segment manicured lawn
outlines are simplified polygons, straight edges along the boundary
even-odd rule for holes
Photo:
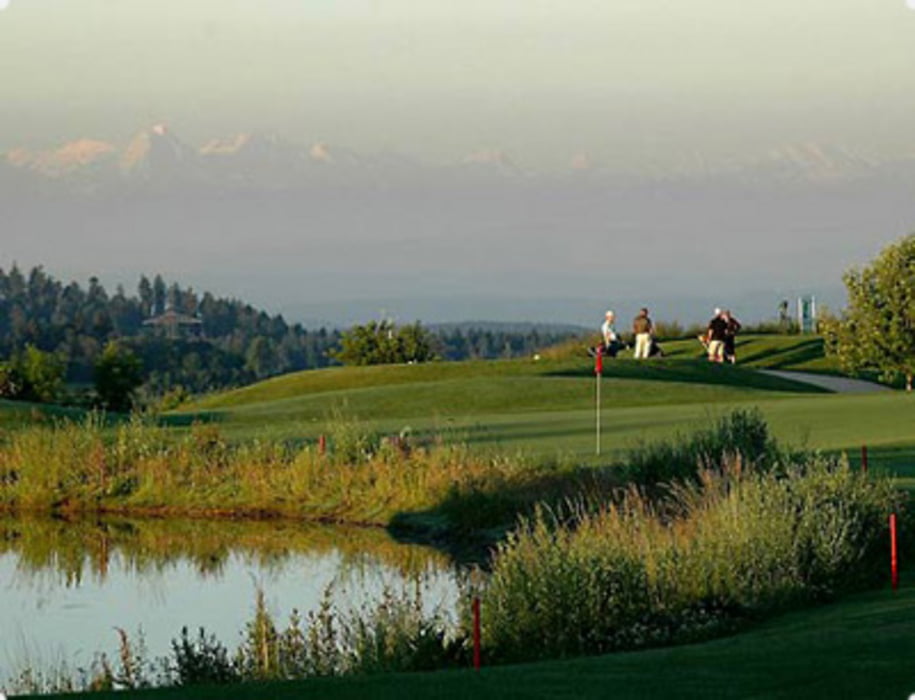
[[[255,438],[311,441],[328,432],[334,417],[361,421],[366,429],[387,433],[433,433],[478,447],[556,457],[577,462],[600,463],[613,459],[640,442],[668,437],[703,424],[736,407],[760,407],[776,436],[789,444],[845,452],[860,460],[860,445],[868,444],[872,469],[892,471],[915,480],[915,398],[901,394],[841,395],[823,394],[808,386],[756,373],[749,366],[810,369],[829,362],[822,357],[822,339],[802,336],[741,336],[738,356],[746,366],[715,366],[701,361],[701,345],[693,339],[664,343],[667,358],[640,363],[624,357],[605,361],[602,385],[602,455],[596,456],[593,361],[577,346],[558,359],[447,363],[401,366],[337,368],[286,375],[243,388],[206,397],[165,418],[179,431],[199,419],[218,421],[221,430],[231,441]],[[41,417],[74,415],[78,412],[0,401],[0,425],[11,427]]]
[[[748,370],[677,359],[648,363],[630,361],[608,362],[602,384],[602,456],[595,456],[595,381],[588,358],[570,361],[473,363],[402,367],[344,368],[294,375],[208,399],[169,418],[183,424],[202,416],[220,422],[221,427],[231,438],[313,440],[328,429],[327,421],[334,412],[364,422],[365,428],[395,434],[408,427],[413,433],[434,432],[481,448],[517,451],[596,463],[617,457],[640,442],[669,437],[704,424],[734,408],[759,407],[776,436],[789,444],[832,451],[845,450],[857,460],[862,443],[870,447],[871,466],[915,474],[910,448],[915,447],[915,398],[901,393],[841,395],[817,393],[791,382],[782,383]],[[282,399],[264,399],[269,384]],[[199,409],[224,404],[224,408]]]
[[[261,437],[313,439],[326,430],[325,423],[334,414],[367,422],[379,430],[398,431],[407,425],[414,429],[440,431],[456,427],[463,431],[477,432],[477,426],[516,421],[516,417],[537,413],[546,426],[539,436],[549,438],[556,433],[556,414],[570,414],[559,421],[568,427],[573,442],[580,418],[593,408],[595,385],[592,360],[579,349],[579,356],[556,359],[450,363],[402,366],[335,368],[291,374],[232,391],[204,397],[170,416],[172,423],[183,424],[199,419],[220,421],[231,437]],[[820,392],[808,385],[763,375],[743,367],[716,366],[686,358],[638,362],[623,357],[604,363],[604,410],[658,406],[707,406]],[[789,338],[761,341],[766,346],[797,342]]]

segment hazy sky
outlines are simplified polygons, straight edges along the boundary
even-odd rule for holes
[[[42,264],[63,278],[165,273],[181,282],[275,306],[385,297],[413,300],[441,296],[423,319],[443,319],[461,295],[482,294],[477,316],[495,313],[488,299],[512,296],[558,321],[564,312],[541,308],[531,300],[593,296],[594,308],[574,307],[587,318],[624,297],[640,305],[650,291],[674,299],[708,290],[715,300],[757,290],[761,310],[773,309],[783,290],[839,289],[841,274],[914,226],[915,11],[903,0],[267,0],[0,0],[0,154],[19,145],[40,149],[85,136],[124,145],[136,131],[164,120],[178,138],[194,146],[243,131],[274,132],[302,145],[319,140],[365,153],[392,151],[435,162],[456,161],[479,149],[503,149],[527,171],[562,170],[569,178],[533,178],[526,190],[511,183],[458,193],[444,179],[427,188],[425,179],[382,198],[371,186],[331,202],[306,187],[282,200],[263,193],[224,202],[186,191],[178,180],[170,197],[37,201],[0,191],[0,263]],[[854,156],[850,176],[834,187],[801,169],[796,190],[728,190],[730,174],[704,183],[700,161],[746,163],[775,148],[780,153],[828,153]],[[601,181],[592,187],[567,170],[572,156],[582,153],[606,170],[647,171],[662,178],[618,177],[618,181],[663,183],[632,194]],[[665,191],[663,181],[682,164],[689,177]],[[766,182],[786,174],[765,170]],[[792,148],[809,142],[826,148]],[[854,179],[862,162],[865,179]]]
[[[565,163],[573,152],[585,151],[600,159],[632,165],[641,158],[697,150],[716,156],[750,152],[793,141],[839,142],[882,151],[911,150],[911,116],[915,111],[915,12],[902,0],[767,0],[755,3],[727,0],[159,0],[0,0],[9,6],[0,12],[0,152],[22,143],[39,146],[80,135],[121,140],[140,127],[163,119],[190,142],[244,130],[277,131],[300,142],[321,139],[362,149],[400,151],[431,159],[456,158],[478,147],[500,147],[533,164]]]

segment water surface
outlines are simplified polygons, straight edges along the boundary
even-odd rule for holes
[[[422,582],[425,606],[453,609],[459,596],[456,569],[445,556],[427,547],[398,543],[381,529],[329,527],[283,521],[252,522],[173,520],[0,518],[0,683],[28,664],[43,669],[65,662],[72,668],[87,666],[98,652],[114,653],[117,647],[117,627],[134,636],[141,629],[151,657],[165,655],[183,626],[207,629],[231,649],[237,647],[244,624],[251,619],[257,587],[263,588],[270,610],[281,624],[294,608],[303,613],[317,609],[328,585],[340,608],[358,607],[378,598],[386,586],[398,591]]]

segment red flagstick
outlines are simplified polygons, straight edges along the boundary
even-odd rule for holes
[[[326,451],[326,436],[322,434],[319,436],[318,445],[318,451],[320,455],[324,455]]]
[[[891,547],[891,582],[893,590],[898,589],[898,568],[897,545],[897,521],[896,514],[894,513],[889,516]]]
[[[475,670],[479,670],[481,666],[481,637],[480,614],[480,599],[476,597],[472,601],[473,623],[473,661]]]
[[[596,454],[600,456],[601,450],[601,421],[600,417],[601,399],[600,395],[602,372],[602,353],[599,349],[595,357],[596,393]]]

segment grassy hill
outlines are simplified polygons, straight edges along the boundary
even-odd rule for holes
[[[814,371],[836,371],[822,354],[822,340],[812,336],[748,336],[740,338],[738,367],[718,366],[703,362],[700,343],[689,339],[664,343],[666,358],[640,363],[625,357],[605,361],[602,385],[602,455],[595,455],[595,382],[592,362],[579,342],[544,353],[541,359],[463,362],[371,367],[339,367],[284,375],[235,390],[204,397],[165,417],[178,431],[197,420],[215,421],[230,440],[253,438],[310,441],[327,432],[342,419],[360,422],[365,430],[396,434],[407,428],[415,434],[434,433],[484,449],[497,449],[592,463],[606,462],[642,442],[666,437],[699,426],[735,407],[760,407],[777,437],[790,443],[833,451],[846,450],[856,459],[862,443],[871,446],[871,465],[915,476],[915,440],[910,431],[911,398],[898,393],[833,396],[811,386],[757,373],[756,367]],[[79,417],[80,411],[0,401],[0,426],[8,427],[59,417]]]
[[[220,422],[227,435],[240,438],[254,436],[309,440],[326,431],[334,415],[362,421],[367,429],[396,433],[407,427],[416,432],[445,432],[474,445],[569,457],[579,460],[595,460],[595,383],[592,361],[578,344],[556,353],[544,353],[543,359],[392,366],[335,368],[286,375],[236,390],[202,398],[169,417],[178,424],[202,418]],[[605,361],[602,388],[603,457],[628,449],[636,444],[686,430],[734,407],[759,406],[780,439],[821,449],[858,451],[863,442],[880,449],[894,467],[908,461],[910,454],[909,397],[894,393],[855,396],[826,394],[812,386],[759,374],[756,367],[827,371],[829,363],[822,355],[822,339],[802,336],[746,336],[739,344],[740,366],[715,366],[703,361],[700,343],[688,340],[665,343],[666,358],[640,363],[624,357]]]
[[[33,423],[58,419],[78,419],[85,415],[85,411],[81,409],[63,407],[51,405],[19,401],[11,401],[0,398],[0,428],[12,428]]]

